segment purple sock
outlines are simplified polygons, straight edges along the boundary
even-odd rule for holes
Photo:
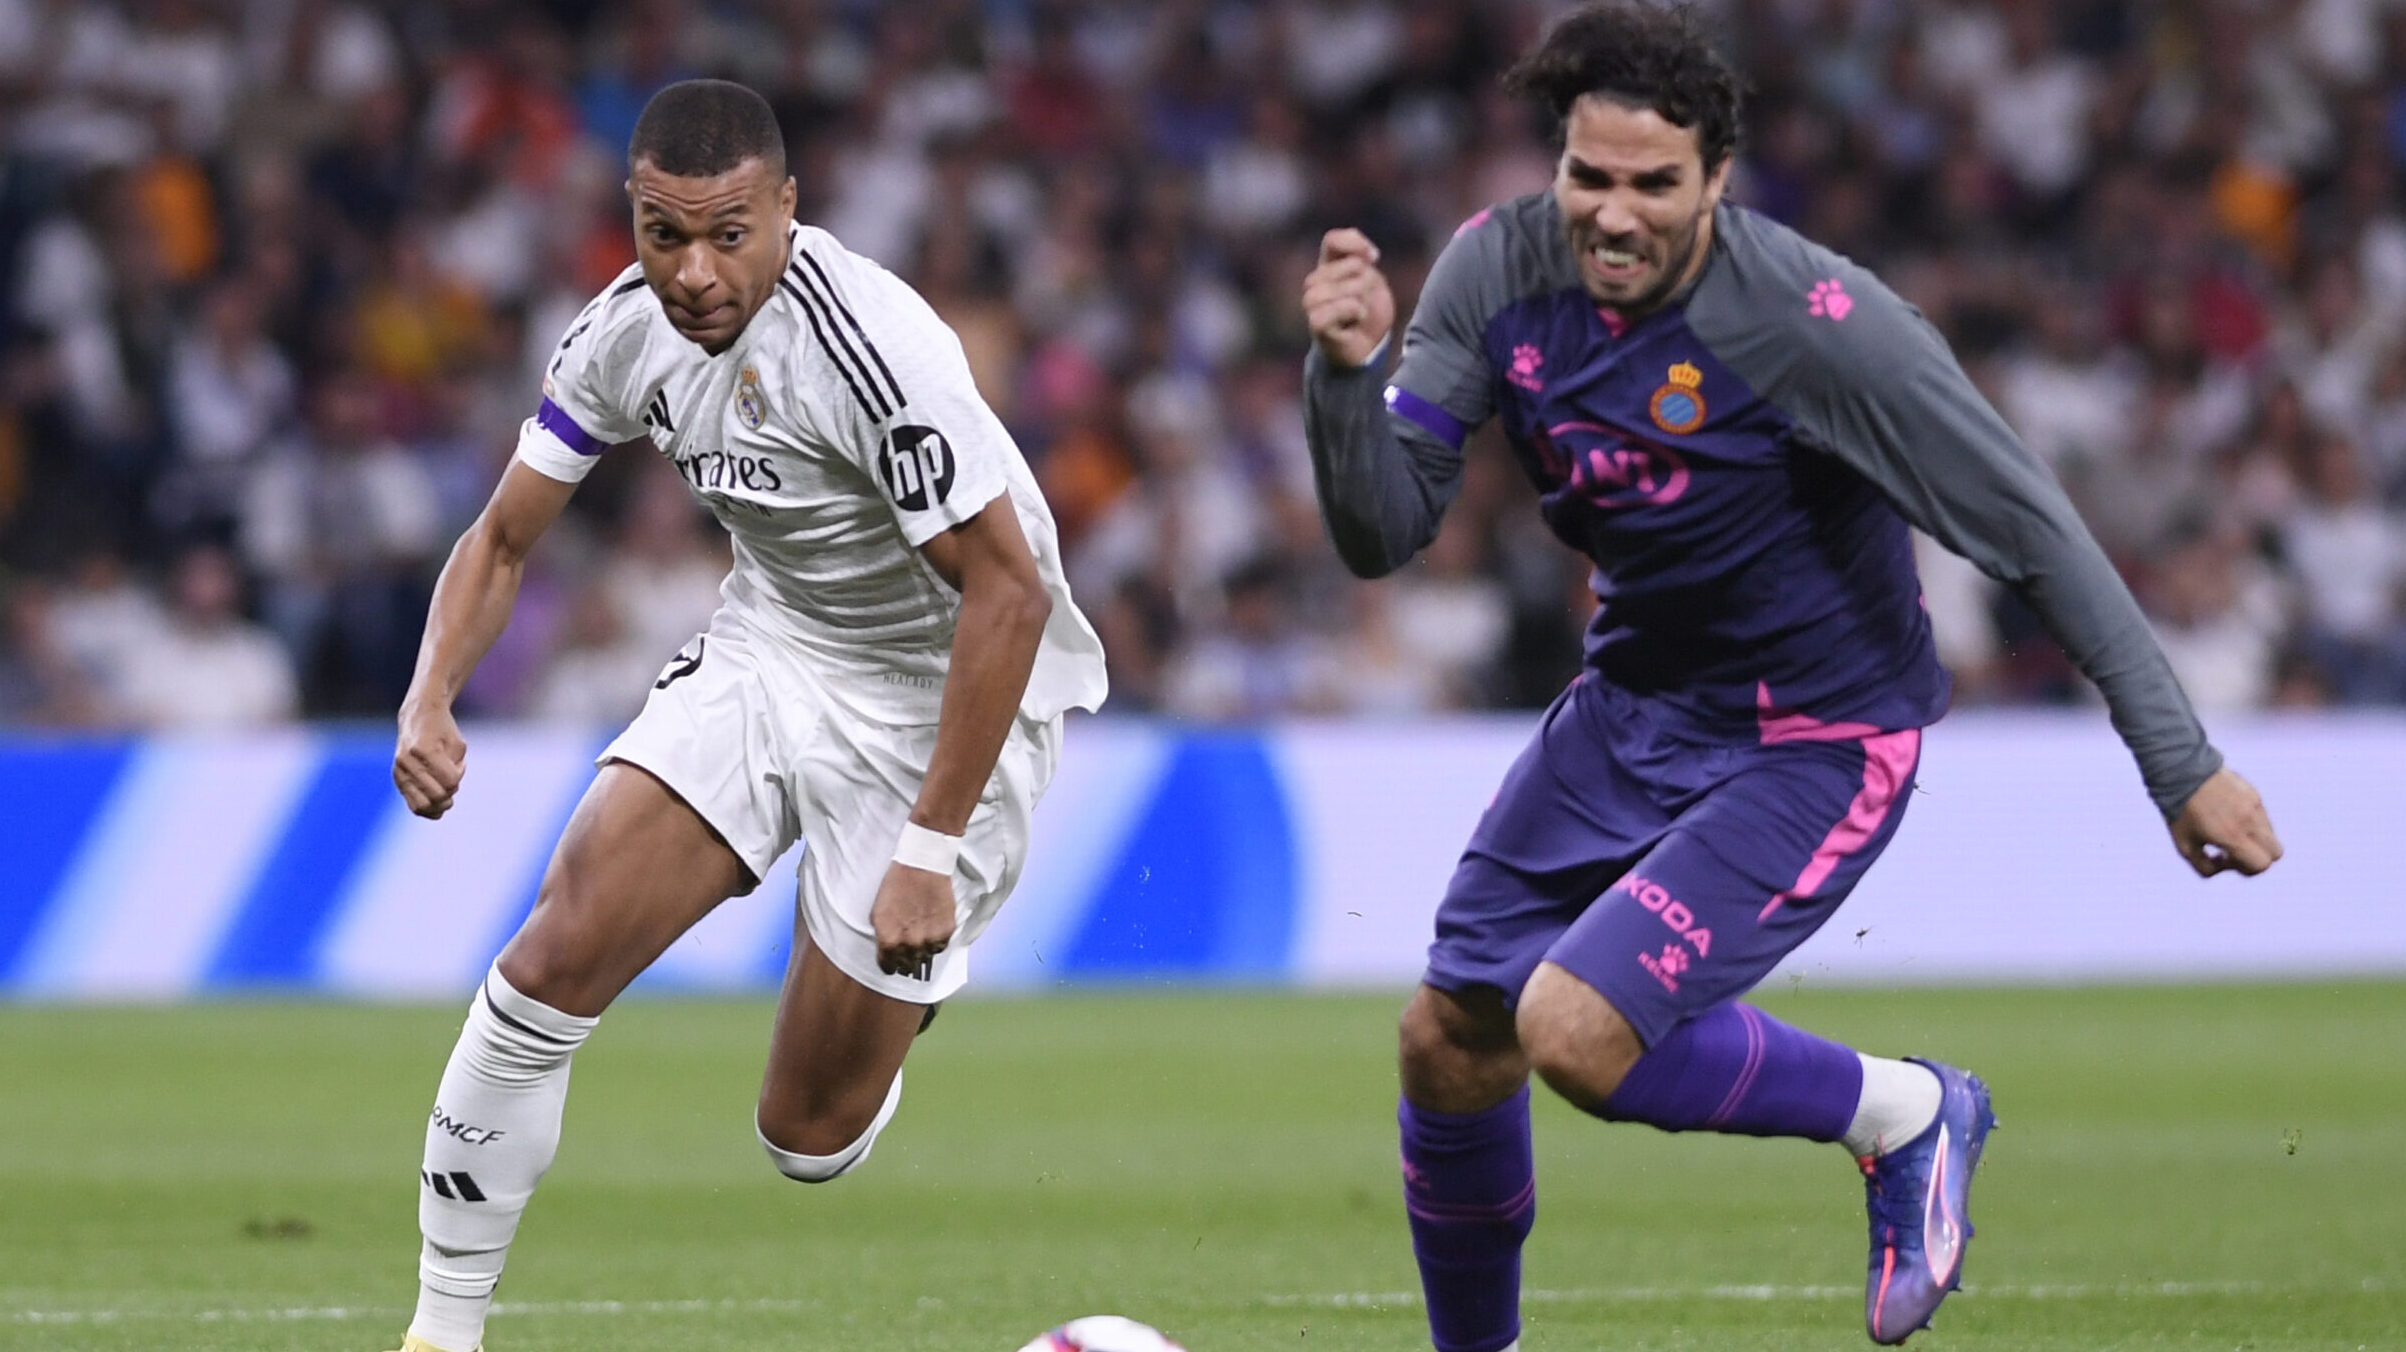
[[[1524,1086],[1513,1097],[1485,1111],[1468,1114],[1435,1113],[1402,1101],[1398,1111],[1407,1210],[1434,1343],[1439,1352],[1497,1352],[1519,1337],[1520,1250],[1536,1216],[1528,1089]]]
[[[1704,1130],[1745,1135],[1800,1137],[1826,1142],[1839,1141],[1854,1116],[1862,1093],[1862,1065],[1855,1051],[1781,1022],[1752,1007],[1732,1001],[1679,1026],[1639,1058],[1597,1115],[1612,1120],[1643,1122],[1667,1131]]]

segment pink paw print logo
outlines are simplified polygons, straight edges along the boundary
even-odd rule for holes
[[[1685,973],[1691,961],[1686,951],[1674,943],[1666,943],[1657,961],[1665,973],[1671,976],[1677,976]]]
[[[1841,279],[1832,278],[1815,283],[1808,295],[1809,314],[1814,317],[1826,317],[1834,321],[1843,321],[1854,307],[1854,300],[1845,290]]]
[[[1518,387],[1535,392],[1542,389],[1543,381],[1540,372],[1544,364],[1544,357],[1541,351],[1533,345],[1521,344],[1514,348],[1511,368],[1507,378]]]

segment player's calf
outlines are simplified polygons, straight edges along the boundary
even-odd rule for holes
[[[1517,1034],[1532,1069],[1561,1096],[1586,1112],[1599,1113],[1646,1050],[1630,1025],[1600,993],[1564,969],[1550,962],[1540,964],[1524,989],[1516,1013]]]
[[[1403,1013],[1399,1033],[1404,1099],[1398,1111],[1405,1199],[1433,1342],[1441,1352],[1494,1352],[1514,1346],[1519,1330],[1520,1250],[1535,1219],[1535,1189],[1526,1086],[1527,1070],[1501,990],[1475,985],[1456,992],[1423,985]]]

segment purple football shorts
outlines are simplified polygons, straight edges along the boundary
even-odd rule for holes
[[[1440,989],[1493,985],[1512,1003],[1541,960],[1559,964],[1604,995],[1648,1047],[1685,1020],[1751,989],[1830,916],[1891,838],[1903,815],[1919,756],[1920,730],[1885,731],[1824,724],[1794,714],[1766,723],[1760,741],[1711,746],[1668,736],[1652,723],[1641,700],[1588,675],[1558,697],[1475,829],[1438,909],[1425,982]]]

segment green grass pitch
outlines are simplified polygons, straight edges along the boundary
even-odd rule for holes
[[[774,1176],[748,1126],[769,1013],[763,1003],[631,1001],[611,1014],[578,1062],[562,1153],[524,1225],[487,1342],[492,1352],[736,1352],[855,1348],[1004,1352],[1065,1317],[1119,1311],[1157,1323],[1196,1351],[1425,1348],[1393,1162],[1391,1029],[1398,998],[1188,992],[959,1002],[916,1049],[903,1111],[862,1173],[816,1190]],[[1781,1015],[1880,1052],[1946,1054],[1989,1077],[2001,1119],[1976,1194],[1966,1290],[1914,1344],[1931,1352],[2406,1348],[2406,984],[1939,991],[1782,990],[1764,1002]],[[396,1345],[414,1292],[414,1173],[423,1116],[457,1021],[453,1010],[227,1004],[159,1009],[0,1008],[0,1348],[373,1352]],[[1860,1183],[1835,1147],[1684,1136],[1589,1122],[1548,1099],[1539,1113],[1540,1219],[1527,1259],[1527,1349],[1860,1349]]]

